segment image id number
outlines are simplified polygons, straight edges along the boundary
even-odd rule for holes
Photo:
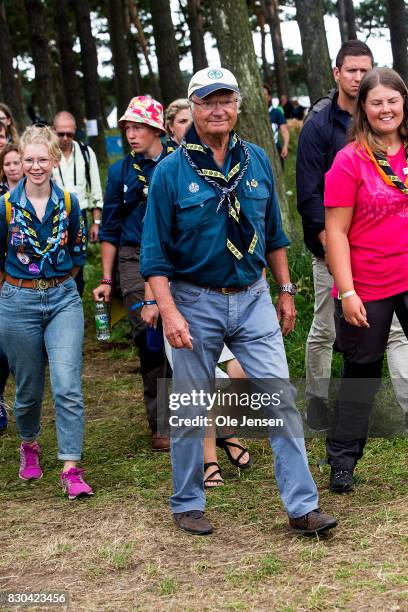
[[[22,592],[14,591],[9,591],[7,592],[0,592],[0,605],[7,605],[11,606],[15,605],[24,606],[24,605],[28,606],[41,604],[54,605],[68,605],[68,594],[65,592],[40,592],[20,591]]]

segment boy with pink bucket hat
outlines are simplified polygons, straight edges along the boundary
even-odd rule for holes
[[[137,96],[132,99],[118,123],[124,133],[131,149],[130,153],[109,167],[100,235],[103,275],[99,285],[94,291],[94,300],[111,301],[115,262],[117,256],[121,291],[132,328],[133,340],[138,348],[143,382],[145,407],[149,424],[152,434],[152,449],[159,451],[169,451],[169,438],[157,434],[157,379],[164,377],[165,358],[163,347],[150,346],[145,324],[140,317],[140,308],[157,309],[156,302],[145,304],[145,283],[140,273],[140,248],[142,237],[143,219],[145,215],[149,185],[156,166],[168,154],[167,147],[162,144],[161,138],[165,133],[163,118],[163,107],[159,102],[148,96]]]

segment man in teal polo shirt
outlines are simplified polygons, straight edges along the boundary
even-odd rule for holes
[[[266,379],[288,380],[289,376],[282,337],[293,330],[295,319],[294,295],[296,287],[290,282],[285,248],[289,243],[283,231],[271,167],[264,151],[256,145],[243,142],[234,132],[240,99],[237,81],[232,73],[224,69],[207,68],[196,73],[190,81],[188,95],[192,104],[193,124],[179,149],[158,165],[151,184],[143,232],[140,270],[151,286],[163,321],[164,331],[172,347],[173,365],[173,393],[190,386],[207,390],[211,388],[217,359],[225,342],[240,362],[247,376],[262,385]],[[336,519],[319,511],[317,489],[308,467],[300,418],[295,408],[293,388],[286,384],[290,401],[285,402],[285,418],[291,421],[293,434],[271,435],[270,442],[275,455],[275,475],[292,530],[303,533],[317,532],[336,526]],[[202,535],[212,532],[212,526],[204,515],[203,466],[203,426],[193,425],[171,436],[174,493],[170,501],[176,525],[188,532]],[[262,271],[267,264],[280,287],[280,293],[275,309]],[[194,416],[194,401],[184,406],[179,414]]]

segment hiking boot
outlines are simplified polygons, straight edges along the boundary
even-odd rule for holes
[[[293,533],[309,534],[319,533],[337,526],[337,522],[336,518],[321,511],[318,507],[316,510],[312,511],[301,517],[295,518],[289,518],[289,522],[291,530]]]
[[[155,432],[156,433],[152,433],[152,439],[151,444],[152,450],[157,451],[166,452],[170,450],[170,438],[167,436],[160,435],[159,433]]]
[[[83,479],[84,470],[81,468],[72,467],[67,471],[61,473],[60,478],[61,484],[64,491],[68,496],[69,499],[72,500],[77,498],[81,496],[88,496],[93,495],[93,490]]]
[[[205,516],[203,512],[198,510],[189,511],[173,514],[175,523],[176,523],[177,527],[189,533],[196,535],[203,535],[212,534],[213,528],[211,524]]]
[[[331,492],[340,493],[347,492],[353,490],[354,486],[353,469],[345,469],[340,467],[332,466],[331,468],[330,483],[329,487]]]
[[[319,432],[323,432],[329,430],[330,426],[329,415],[329,411],[326,402],[322,398],[316,397],[312,397],[309,401],[306,412],[306,422],[309,428],[315,431]]]
[[[19,478],[26,481],[31,480],[37,480],[41,478],[43,474],[40,464],[39,458],[41,449],[38,443],[30,444],[22,441],[20,448],[20,463]]]
[[[6,429],[8,424],[8,420],[6,408],[3,397],[4,396],[0,395],[0,431],[2,431]]]

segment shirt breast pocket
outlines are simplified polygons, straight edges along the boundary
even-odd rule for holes
[[[192,193],[184,197],[179,199],[177,213],[176,217],[178,229],[182,231],[189,230],[197,230],[204,227],[211,222],[216,212],[214,191],[201,189],[195,193]]]
[[[243,185],[243,196],[238,196],[243,210],[246,213],[250,220],[261,220],[265,219],[267,202],[268,202],[269,194],[268,190],[266,186],[260,185],[253,187],[247,185]]]

